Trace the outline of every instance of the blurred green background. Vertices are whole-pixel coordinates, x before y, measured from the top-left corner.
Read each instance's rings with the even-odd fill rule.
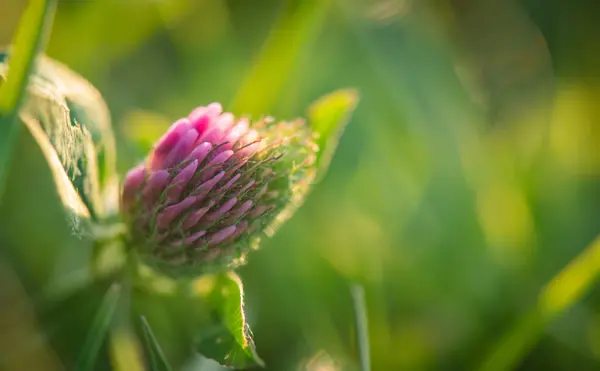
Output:
[[[373,370],[471,370],[490,359],[491,369],[503,370],[504,349],[532,343],[517,360],[519,370],[600,370],[600,293],[594,282],[600,259],[591,254],[547,298],[549,303],[567,302],[564,312],[554,318],[552,303],[539,313],[532,313],[546,284],[593,241],[600,230],[600,52],[595,1],[523,0],[63,0],[59,4],[47,53],[86,77],[101,91],[110,107],[118,146],[118,164],[121,175],[142,159],[149,145],[175,120],[197,107],[217,100],[234,113],[270,114],[286,120],[305,115],[306,108],[319,96],[340,88],[356,88],[362,98],[341,140],[330,170],[295,217],[238,271],[245,283],[246,307],[258,350],[270,371],[293,370],[326,371],[358,369],[351,283],[365,287]],[[0,358],[13,359],[0,365],[0,370],[57,370],[64,354],[77,354],[84,315],[95,307],[93,292],[61,315],[74,324],[38,331],[35,302],[41,287],[55,280],[76,280],[89,251],[81,247],[65,222],[49,171],[29,138],[21,141],[0,208]],[[0,44],[8,45],[27,0],[0,0]],[[174,337],[165,348],[178,366],[205,371],[221,369],[210,361],[182,359],[187,350]],[[53,331],[73,336],[51,349]],[[581,300],[569,295],[585,284],[591,288]],[[108,361],[100,361],[97,370],[109,369]]]

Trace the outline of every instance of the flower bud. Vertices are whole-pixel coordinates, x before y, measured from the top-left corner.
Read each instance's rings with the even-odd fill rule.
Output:
[[[236,117],[230,113],[223,113],[220,103],[212,103],[205,107],[198,107],[186,118],[178,119],[156,144],[144,163],[134,168],[127,174],[123,186],[121,208],[130,231],[132,245],[146,263],[172,275],[187,275],[232,268],[244,262],[247,252],[257,247],[262,236],[271,234],[278,225],[290,216],[292,211],[300,204],[315,174],[316,147],[311,132],[301,120],[290,122],[275,122],[267,117],[251,125],[248,119]]]

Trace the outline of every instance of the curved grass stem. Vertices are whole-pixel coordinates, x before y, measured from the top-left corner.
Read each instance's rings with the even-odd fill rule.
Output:
[[[549,282],[539,295],[537,305],[526,315],[517,322],[500,340],[492,349],[478,369],[480,371],[503,371],[512,369],[517,366],[522,357],[533,347],[548,325],[581,299],[588,291],[600,275],[600,235]]]
[[[360,371],[371,371],[370,362],[370,349],[369,344],[368,323],[367,310],[364,290],[363,286],[354,283],[351,287],[351,293],[352,295],[355,313],[356,337],[357,343],[359,350]]]

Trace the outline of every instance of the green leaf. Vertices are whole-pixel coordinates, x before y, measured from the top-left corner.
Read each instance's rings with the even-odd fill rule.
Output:
[[[140,316],[145,343],[147,350],[150,359],[151,371],[171,371],[172,367],[170,366],[160,345],[155,337],[151,328],[149,324],[144,316]]]
[[[23,130],[16,143],[14,152],[5,186],[5,194],[0,203],[0,234],[2,238],[2,250],[18,263],[18,268],[37,289],[45,291],[46,287],[58,285],[73,288],[91,279],[90,270],[85,268],[89,265],[93,244],[93,240],[86,238],[82,240],[82,232],[88,230],[87,220],[64,208],[60,193],[70,189],[56,187],[54,179],[56,174],[64,173],[59,163],[59,172],[51,171],[40,146],[27,130]]]
[[[312,104],[308,112],[308,118],[313,131],[318,134],[317,144],[320,148],[317,159],[317,166],[319,167],[318,178],[322,177],[325,173],[336,149],[341,135],[347,123],[359,100],[359,95],[357,91],[352,89],[338,90],[322,97]]]
[[[150,362],[152,357],[156,359],[155,363],[159,363],[152,346],[160,344],[160,352],[168,362],[173,369],[179,369],[193,354],[192,348],[194,332],[202,323],[206,323],[205,307],[196,302],[187,295],[182,295],[179,283],[167,277],[162,276],[145,266],[140,265],[134,287],[132,301],[131,319],[135,326],[140,339],[152,340],[152,343],[145,342],[145,349],[146,357]],[[148,329],[143,327],[147,324],[151,329],[152,337],[155,341],[147,337]]]
[[[176,369],[187,362],[193,354],[186,351],[191,349],[226,366],[237,368],[245,368],[264,364],[256,353],[250,329],[246,321],[243,304],[243,290],[241,282],[234,273],[224,273],[213,275],[205,275],[193,281],[186,280],[177,281],[142,266],[139,271],[139,280],[135,287],[133,301],[133,313],[138,329],[141,338],[146,338],[149,357],[155,357],[152,363],[159,365],[162,363],[155,354],[164,354],[163,358]],[[158,353],[153,349],[159,349],[158,343],[161,349]],[[143,318],[141,324],[138,318]]]
[[[115,166],[115,147],[108,110],[98,91],[84,79],[63,65],[46,57],[41,57],[34,72],[31,76],[26,99],[19,113],[20,118],[40,147],[53,172],[54,179],[63,202],[68,211],[73,215],[75,224],[86,218],[96,220],[111,216],[117,212],[118,204],[118,187]],[[5,69],[7,53],[0,53],[0,76]]]
[[[282,88],[305,47],[312,42],[326,19],[326,15],[332,4],[332,0],[310,0],[301,2],[289,1],[285,10],[274,26],[262,49],[253,64],[251,70],[245,79],[232,105],[233,111],[239,113],[261,115],[270,111]]]
[[[223,365],[236,368],[245,368],[265,365],[256,352],[252,333],[245,317],[244,307],[243,286],[241,281],[235,273],[229,272],[216,275],[204,276],[193,283],[193,295],[202,297],[204,304],[210,312],[210,322],[198,329],[196,337],[196,349],[204,356],[212,359]]]
[[[515,368],[523,357],[535,344],[548,325],[581,299],[593,286],[600,276],[600,235],[550,281],[539,295],[537,305],[525,315],[500,339],[498,343],[485,358],[479,369],[481,371],[492,371],[509,370]]]
[[[83,345],[89,342],[92,326],[99,316],[99,310],[106,301],[107,293],[114,283],[114,278],[107,278],[89,283],[87,286],[65,292],[57,296],[51,295],[46,295],[42,292],[32,294],[35,309],[39,316],[44,338],[64,365],[64,369],[75,370],[75,365],[81,360]],[[101,357],[95,362],[96,366],[105,360]],[[103,339],[100,344],[104,344]]]
[[[37,55],[44,45],[48,35],[56,7],[56,0],[32,0],[25,12],[13,41],[13,48],[9,73],[6,63],[4,67],[0,62],[0,194],[1,194],[7,167],[10,162],[14,143],[20,127],[16,119],[18,111],[22,103],[29,80],[29,76],[34,65]]]
[[[120,296],[121,288],[119,284],[115,283],[108,290],[103,299],[91,325],[87,336],[83,344],[75,369],[77,371],[86,371],[94,369],[96,359],[103,343],[104,343],[115,313]]]

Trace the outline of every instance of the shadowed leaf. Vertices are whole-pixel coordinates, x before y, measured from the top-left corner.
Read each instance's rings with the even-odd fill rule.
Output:
[[[104,342],[116,310],[120,295],[121,289],[119,285],[115,283],[108,290],[103,299],[91,325],[86,338],[81,348],[80,354],[75,369],[77,371],[86,371],[94,369],[96,360],[101,347]]]
[[[51,168],[61,198],[65,206],[74,216],[74,225],[89,217],[94,220],[113,215],[118,209],[118,188],[115,169],[115,149],[108,110],[98,91],[84,79],[61,64],[46,57],[41,57],[35,70],[31,77],[26,99],[19,112],[19,116],[41,148]],[[0,75],[4,69],[4,64],[7,58],[7,53],[0,53]]]
[[[146,348],[149,355],[150,371],[168,371],[172,370],[172,369],[168,362],[160,345],[155,337],[151,328],[144,316],[141,316],[140,319],[142,324],[142,328],[144,335],[144,339]]]
[[[205,276],[193,282],[193,294],[204,298],[204,303],[211,312],[211,321],[197,330],[196,349],[204,356],[215,360],[222,365],[238,368],[245,368],[265,365],[256,352],[252,333],[246,321],[244,309],[243,287],[240,279],[235,273],[230,272],[211,276]]]

